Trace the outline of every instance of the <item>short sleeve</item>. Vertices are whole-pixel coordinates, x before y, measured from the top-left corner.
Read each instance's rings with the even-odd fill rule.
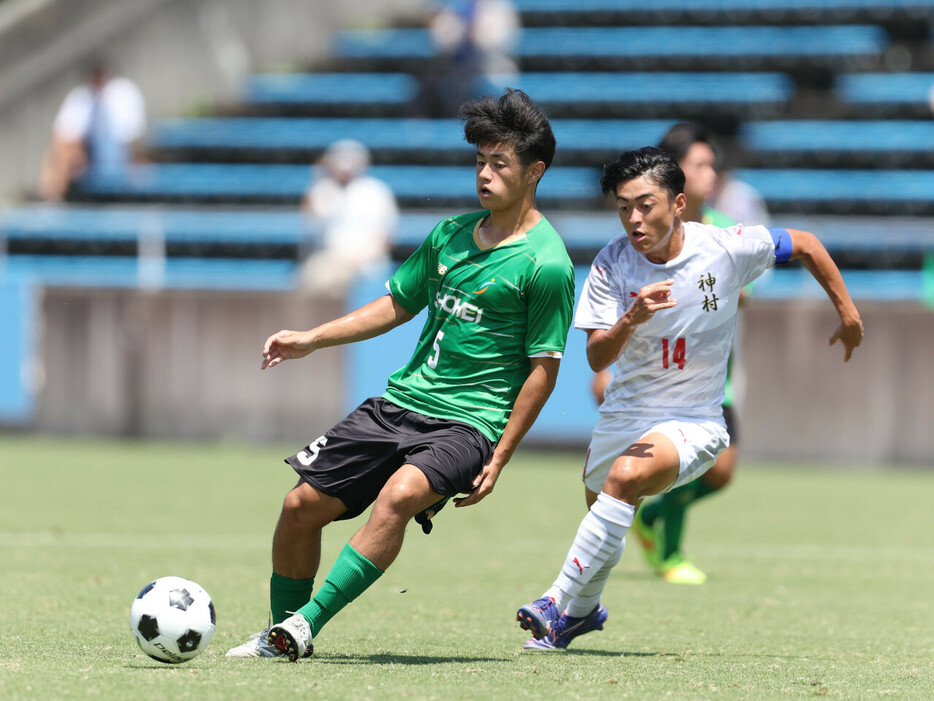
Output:
[[[387,284],[390,293],[399,305],[411,314],[418,314],[428,303],[429,278],[434,257],[434,241],[438,226],[432,232],[415,251],[408,257],[391,277]]]
[[[59,110],[54,121],[54,130],[57,137],[67,141],[76,141],[84,139],[89,129],[91,110],[91,100],[90,91],[84,86],[77,86],[68,93]]]
[[[532,277],[528,290],[528,326],[526,338],[526,354],[530,356],[547,353],[563,353],[565,348],[573,311],[574,297],[574,270],[569,259],[546,262],[538,267]]]
[[[750,283],[775,264],[777,249],[770,229],[761,225],[749,226],[738,225],[723,230],[730,249],[734,258],[742,287]]]
[[[115,78],[106,85],[108,106],[114,121],[114,128],[120,140],[126,143],[137,141],[143,137],[146,127],[145,102],[141,92],[135,83],[125,78]]]
[[[581,329],[607,329],[614,325],[625,310],[619,285],[610,262],[610,257],[604,248],[595,260],[584,284],[574,323],[575,327]]]

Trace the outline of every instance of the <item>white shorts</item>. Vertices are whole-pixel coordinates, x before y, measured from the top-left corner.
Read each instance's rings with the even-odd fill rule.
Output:
[[[669,420],[654,423],[650,420],[642,419],[624,418],[617,414],[601,415],[593,431],[584,466],[583,480],[587,488],[596,493],[601,492],[612,465],[630,446],[650,433],[660,433],[668,437],[678,450],[680,461],[678,478],[664,491],[669,491],[700,476],[713,465],[718,455],[729,446],[729,436],[722,419],[691,419]]]

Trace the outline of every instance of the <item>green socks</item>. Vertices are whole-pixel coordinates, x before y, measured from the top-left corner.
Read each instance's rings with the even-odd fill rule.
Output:
[[[685,514],[688,506],[695,501],[715,492],[719,489],[708,485],[702,478],[698,478],[663,495],[658,499],[646,504],[641,515],[646,524],[652,525],[656,519],[661,518],[664,524],[662,550],[659,555],[662,562],[679,551],[684,527]]]
[[[348,543],[344,547],[333,566],[324,583],[312,600],[297,610],[310,622],[313,636],[317,636],[322,627],[338,612],[361,594],[382,575],[383,571],[359,553]]]
[[[279,623],[289,616],[289,612],[294,612],[309,602],[313,588],[314,578],[306,579],[292,579],[273,572],[270,581],[270,608],[273,624]]]

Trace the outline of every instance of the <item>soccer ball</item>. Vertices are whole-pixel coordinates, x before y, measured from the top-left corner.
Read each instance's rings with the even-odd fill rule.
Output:
[[[207,647],[215,631],[216,618],[214,605],[208,593],[197,583],[180,577],[170,576],[157,579],[146,585],[139,593],[133,602],[130,612],[130,628],[141,650],[151,658],[166,663],[180,663],[196,657]]]

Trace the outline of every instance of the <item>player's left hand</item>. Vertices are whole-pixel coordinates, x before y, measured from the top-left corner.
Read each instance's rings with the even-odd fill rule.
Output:
[[[455,507],[465,507],[476,503],[480,501],[491,493],[502,469],[502,466],[494,466],[491,461],[486,464],[473,482],[473,490],[466,496],[453,499]]]
[[[859,346],[864,336],[864,329],[861,320],[858,318],[854,321],[839,324],[831,336],[828,345],[832,345],[839,341],[843,344],[845,352],[844,361],[848,362],[855,348]]]

